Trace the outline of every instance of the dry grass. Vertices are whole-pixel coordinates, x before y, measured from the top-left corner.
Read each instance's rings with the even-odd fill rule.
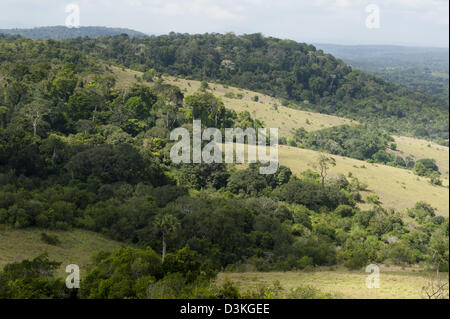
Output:
[[[292,289],[302,286],[309,285],[319,289],[323,292],[330,293],[338,298],[347,299],[422,299],[422,287],[426,284],[429,274],[410,269],[390,269],[385,267],[381,267],[380,272],[380,288],[366,288],[366,279],[368,274],[363,271],[333,270],[332,271],[296,272],[270,272],[266,273],[258,272],[232,273],[219,273],[218,282],[222,282],[227,278],[239,286],[241,290],[246,291],[253,290],[262,284],[270,285],[275,281],[279,281],[284,293],[288,293]]]
[[[139,77],[142,76],[142,72],[136,71],[130,69],[122,68],[115,66],[109,66],[109,69],[111,69],[113,73],[113,74],[116,78],[116,87],[120,89],[123,89],[128,87],[133,83],[137,82],[137,78],[135,77]]]
[[[399,136],[395,136],[395,142],[397,145],[397,149],[400,154],[405,157],[409,155],[413,157],[416,160],[427,158],[435,159],[444,180],[445,179],[444,183],[448,186],[449,172],[449,148],[435,143],[424,140],[409,137]]]
[[[372,164],[354,159],[333,155],[337,165],[330,170],[330,174],[335,174],[339,173],[347,175],[350,172],[362,182],[368,185],[369,190],[379,196],[383,206],[389,208],[400,210],[413,207],[417,201],[426,201],[437,209],[437,214],[449,217],[449,191],[448,187],[436,186],[430,184],[427,178],[419,177],[411,171],[380,164]],[[297,175],[308,169],[314,169],[314,165],[317,160],[319,153],[315,151],[284,146],[279,146],[279,156],[280,164],[289,167]]]
[[[329,115],[298,110],[282,106],[280,100],[263,94],[232,87],[225,87],[219,84],[209,83],[210,90],[213,94],[222,98],[226,108],[238,112],[248,111],[253,118],[261,120],[267,128],[279,128],[279,135],[286,137],[292,136],[295,129],[303,127],[306,131],[313,131],[340,125],[357,123],[356,121]],[[200,88],[201,82],[192,80],[179,79],[172,77],[164,77],[166,82],[179,87],[189,94],[193,94]],[[224,97],[226,93],[243,94],[242,99]],[[253,101],[253,96],[258,96],[259,100],[258,102]]]
[[[51,260],[62,262],[61,268],[57,271],[57,275],[64,276],[65,272],[65,267],[70,264],[77,264],[82,272],[86,269],[94,252],[101,251],[111,251],[120,248],[123,244],[106,238],[99,234],[83,230],[64,231],[53,231],[45,230],[47,234],[56,234],[61,242],[58,246],[49,245],[41,240],[40,235],[44,230],[28,229],[24,230],[9,229],[4,226],[0,225],[0,270],[6,263],[19,262],[25,259],[32,259],[43,253],[47,252]]]
[[[448,217],[449,215],[449,187],[431,185],[427,178],[417,176],[412,171],[380,164],[372,164],[362,161],[345,157],[333,155],[328,155],[336,159],[336,166],[331,168],[328,175],[331,177],[341,173],[347,176],[349,172],[361,182],[368,185],[368,192],[364,192],[363,195],[374,193],[379,196],[383,207],[388,208],[392,208],[398,211],[403,211],[414,206],[419,201],[423,201],[427,202],[437,209],[437,214]],[[309,169],[316,171],[318,170],[316,165],[320,152],[281,145],[278,146],[279,158],[279,163],[290,168],[296,176],[300,176],[301,173]],[[368,208],[368,204],[360,204],[361,208]],[[246,145],[245,150],[245,161],[248,161]]]
[[[297,110],[282,106],[280,100],[266,95],[242,89],[231,87],[226,87],[222,85],[213,83],[209,83],[210,90],[213,94],[222,98],[226,108],[238,112],[248,111],[254,118],[263,121],[266,127],[279,128],[279,135],[286,137],[293,135],[293,130],[302,127],[308,131],[312,131],[339,125],[358,123],[356,121],[329,115],[311,112]],[[141,72],[121,68],[114,66],[110,67],[117,79],[117,88],[126,88],[132,83],[137,81],[136,78],[142,76]],[[164,76],[164,82],[177,86],[186,94],[192,94],[196,92],[200,89],[201,81],[183,79],[170,76]],[[229,98],[225,97],[226,93],[243,94],[243,99]],[[257,95],[260,100],[257,102],[253,101],[253,97]],[[151,87],[152,83],[144,82]]]
[[[382,203],[385,207],[403,210],[414,206],[417,201],[425,201],[437,208],[439,215],[449,216],[449,194],[448,187],[432,186],[427,179],[417,176],[411,171],[379,164],[369,164],[363,161],[333,155],[338,164],[331,170],[332,174],[341,173],[346,175],[350,172],[356,177],[369,186],[369,190],[379,195]],[[258,93],[213,83],[209,83],[210,90],[216,95],[222,97],[226,107],[240,112],[246,110],[250,112],[253,117],[264,121],[265,127],[279,128],[279,136],[290,136],[295,128],[304,127],[308,132],[328,127],[356,122],[347,119],[315,113],[296,110],[281,106],[281,102],[277,99]],[[396,137],[396,141],[399,152],[412,155],[417,159],[424,158],[435,158],[444,176],[444,185],[448,185],[448,148],[421,140],[404,137]],[[307,169],[313,169],[319,152],[284,146],[280,146],[280,164],[290,167],[296,175]],[[192,94],[200,88],[202,82],[171,77],[164,77],[165,82],[178,86],[187,94]],[[111,67],[117,77],[118,87],[125,87],[136,80],[134,75],[139,76],[143,73],[130,70]],[[244,94],[242,99],[230,99],[223,96],[229,92]],[[257,94],[260,101],[255,103],[252,99]],[[277,109],[273,108],[275,104],[279,105]]]

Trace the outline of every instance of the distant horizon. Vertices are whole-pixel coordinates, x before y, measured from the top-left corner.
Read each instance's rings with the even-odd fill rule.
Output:
[[[167,34],[171,31],[191,34],[214,33],[225,33],[233,31],[237,34],[250,34],[259,32],[273,37],[311,43],[325,43],[347,45],[395,45],[413,47],[426,47],[449,48],[449,0],[277,0],[230,0],[226,1],[214,0],[103,0],[99,1],[83,0],[44,0],[40,1],[26,0],[1,0],[0,5],[0,28],[31,28],[44,25],[68,25],[67,21],[76,16],[77,25],[83,26],[98,25],[123,27],[149,34],[159,35]]]
[[[415,44],[402,44],[380,43],[353,43],[321,42],[286,38],[266,34],[262,32],[253,32],[256,33],[261,33],[265,37],[270,37],[277,38],[285,40],[292,40],[298,42],[304,43],[311,44],[315,46],[324,45],[329,45],[351,47],[369,47],[373,46],[380,47],[402,47],[407,48],[430,49],[438,49],[449,50],[449,46],[434,46]],[[146,36],[160,36],[167,35],[173,32],[181,34],[189,34],[191,35],[211,33],[223,34],[232,33],[238,36],[253,33],[238,33],[233,31],[223,32],[210,32],[196,33],[184,32],[170,31],[166,33],[154,34],[149,33],[139,30],[128,27],[116,26],[94,25],[81,25],[80,27],[72,29],[85,28],[96,28],[119,29],[124,29],[136,32],[141,33]],[[30,30],[42,28],[46,28],[63,27],[69,29],[71,29],[63,25],[39,25],[41,26],[27,27],[20,27],[0,28],[0,30]]]

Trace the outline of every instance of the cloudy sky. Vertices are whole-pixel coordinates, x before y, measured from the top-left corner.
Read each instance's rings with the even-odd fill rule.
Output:
[[[29,27],[52,25],[65,25],[67,14],[64,7],[71,3],[79,4],[80,10],[80,21],[82,26],[103,26],[132,28],[150,34],[165,34],[172,31],[191,33],[220,32],[251,33],[260,32],[267,35],[307,42],[320,43],[355,44],[388,44],[449,47],[449,0],[66,0],[0,0],[0,28]],[[367,9],[369,5],[375,5],[379,10],[379,28],[374,27],[376,12]],[[367,27],[367,20],[371,21],[372,28]]]

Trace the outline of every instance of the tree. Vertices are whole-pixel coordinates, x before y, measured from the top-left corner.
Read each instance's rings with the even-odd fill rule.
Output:
[[[162,259],[163,263],[166,255],[166,249],[167,245],[166,244],[167,236],[171,233],[176,232],[180,225],[179,220],[178,222],[177,218],[172,215],[168,214],[164,215],[160,215],[155,218],[154,222],[154,226],[157,227],[162,234]]]
[[[196,94],[189,96],[185,98],[186,105],[192,109],[194,119],[199,119],[202,121],[202,125],[217,127],[220,120],[224,119],[226,115],[226,110],[224,105],[221,100],[210,93],[196,93]]]
[[[444,265],[446,266],[446,270],[444,270],[448,272],[448,266],[449,254],[448,249],[449,245],[448,240],[448,234],[444,234],[437,231],[431,238],[431,249],[432,254],[431,259],[431,264],[436,268],[436,274],[435,278],[431,277],[426,284],[422,289],[422,293],[429,299],[449,299],[449,282],[447,276],[447,280],[441,280],[440,271],[441,266]]]
[[[93,121],[95,119],[94,114],[98,107],[101,102],[101,97],[96,93],[92,90],[85,90],[77,92],[70,96],[67,105],[69,111],[70,117],[74,120],[79,120],[83,119],[86,120],[92,118]]]
[[[325,180],[328,174],[328,170],[332,167],[336,166],[336,162],[334,158],[332,157],[328,157],[324,154],[320,154],[317,164],[318,165],[320,170],[321,180],[322,186],[324,186],[325,182]]]
[[[143,79],[148,82],[153,82],[154,78],[158,76],[159,76],[158,72],[154,69],[153,68],[148,70],[143,74]]]
[[[416,162],[414,168],[415,173],[420,176],[425,176],[429,177],[434,173],[435,173],[439,175],[439,167],[436,165],[436,161],[433,159],[421,159],[417,161]]]
[[[69,99],[69,98],[73,93],[76,87],[78,79],[75,75],[74,66],[69,64],[65,65],[63,69],[59,71],[56,77],[53,81],[50,90],[51,94],[60,98],[66,103]]]
[[[24,108],[24,115],[32,122],[33,132],[33,136],[37,136],[37,130],[38,126],[41,122],[43,117],[51,112],[50,111],[50,110],[46,104],[39,100],[37,100],[32,103],[28,105]]]
[[[5,265],[2,271],[0,271],[0,299],[37,299],[64,298],[69,296],[69,292],[65,288],[62,280],[53,278],[53,274],[60,265],[60,263],[49,260],[47,254],[43,254],[31,260],[25,260],[21,262],[13,263]]]
[[[9,112],[9,109],[5,106],[0,106],[0,118],[2,125],[3,128],[7,127],[6,126],[7,120],[7,116]]]
[[[85,138],[87,134],[91,132],[95,129],[95,124],[93,121],[87,120],[79,120],[76,124],[77,131],[84,134]]]
[[[149,286],[157,280],[161,275],[161,261],[159,256],[149,247],[145,249],[136,249],[128,247],[129,248],[121,248],[112,252],[98,252],[93,257],[93,269],[84,277],[80,292],[82,298],[100,298],[104,299],[109,298],[113,299],[126,298],[146,298]]]
[[[134,96],[129,98],[125,104],[125,108],[130,111],[132,112],[134,118],[141,119],[146,119],[150,115],[149,110],[150,112],[149,108],[146,103],[145,104],[142,100],[140,96]]]
[[[200,91],[205,92],[209,89],[209,85],[207,81],[203,81],[201,82]]]

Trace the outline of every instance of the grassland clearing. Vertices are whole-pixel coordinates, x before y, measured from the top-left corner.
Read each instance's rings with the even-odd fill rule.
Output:
[[[398,267],[390,267],[382,266],[380,269],[380,288],[367,288],[366,283],[366,279],[369,274],[362,271],[351,271],[343,269],[329,270],[286,272],[254,272],[232,273],[220,273],[218,279],[218,283],[224,282],[227,279],[233,282],[243,291],[252,291],[263,285],[269,286],[278,281],[283,289],[282,295],[298,287],[309,285],[319,289],[323,292],[333,294],[335,298],[346,299],[422,299],[422,287],[424,287],[429,279],[431,274],[422,271],[418,268],[401,269]]]
[[[420,139],[408,137],[400,136],[394,136],[395,142],[397,146],[397,152],[404,157],[410,155],[416,160],[427,158],[435,159],[444,180],[444,184],[448,185],[449,173],[449,148],[432,142]]]
[[[330,170],[330,174],[346,174],[351,173],[362,182],[368,185],[370,192],[377,193],[384,207],[403,210],[414,206],[417,201],[426,201],[437,209],[438,215],[449,216],[449,187],[435,186],[430,184],[427,178],[417,176],[412,171],[380,164],[370,164],[364,161],[333,155],[338,165]],[[311,112],[297,110],[281,106],[280,100],[258,93],[213,83],[209,83],[209,88],[214,94],[223,98],[225,106],[238,112],[248,110],[253,117],[264,121],[265,127],[279,127],[279,136],[290,136],[293,129],[303,127],[307,130],[312,131],[327,127],[346,124],[356,124],[356,122],[347,119]],[[448,186],[448,148],[421,140],[404,137],[395,137],[398,151],[405,155],[412,155],[415,159],[426,158],[435,158],[443,174],[443,184]],[[308,169],[313,169],[319,153],[315,151],[280,145],[279,154],[281,164],[290,167],[296,175]],[[143,73],[116,67],[111,67],[118,80],[118,87],[125,87],[135,81]],[[187,94],[192,94],[200,89],[201,82],[166,76],[163,79],[168,83],[178,86]],[[230,92],[235,95],[242,94],[242,99],[226,98],[225,95]],[[259,97],[258,102],[252,101],[255,94]],[[278,105],[276,110],[274,104]]]
[[[17,229],[10,229],[0,224],[0,270],[6,263],[19,262],[25,259],[32,259],[44,253],[48,253],[50,259],[63,263],[57,271],[57,275],[64,276],[65,272],[65,267],[70,264],[77,264],[82,272],[85,271],[90,262],[92,256],[95,252],[102,251],[111,251],[126,245],[106,238],[98,233],[77,229],[70,231],[56,231],[32,229],[27,229],[23,230]],[[62,244],[57,245],[49,245],[41,240],[41,232],[53,235],[57,235]]]

